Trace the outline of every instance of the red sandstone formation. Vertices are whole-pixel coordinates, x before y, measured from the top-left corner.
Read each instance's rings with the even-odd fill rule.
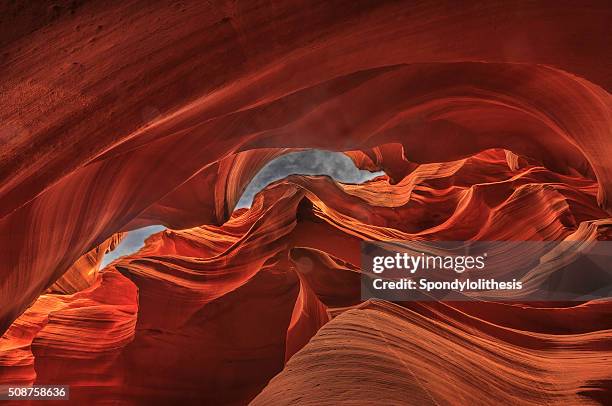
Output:
[[[612,186],[610,6],[606,2],[516,3],[390,2],[344,1],[322,2],[134,2],[61,2],[46,8],[38,4],[7,3],[0,6],[0,90],[6,101],[0,111],[0,384],[68,384],[73,400],[89,403],[333,404],[345,399],[366,404],[488,404],[490,398],[508,404],[577,404],[612,400],[612,306],[605,300],[555,305],[537,303],[362,303],[359,292],[360,244],[362,240],[609,240]],[[346,152],[358,167],[387,173],[362,185],[344,185],[322,177],[293,176],[267,187],[248,210],[233,211],[241,194],[256,172],[274,157],[301,148],[323,148]],[[124,232],[155,223],[172,228],[150,237],[141,250],[98,270],[102,255],[116,245]]]
[[[115,352],[115,359],[107,365],[112,386],[101,378],[80,379],[92,363],[75,364],[69,377],[56,368],[72,362],[71,353],[55,355],[52,362],[35,354],[47,352],[36,328],[20,339],[21,358],[28,360],[30,375],[20,375],[24,362],[3,362],[6,376],[19,383],[61,381],[70,384],[76,400],[93,397],[90,386],[105,386],[101,399],[129,398],[138,403],[153,399],[215,403],[246,403],[261,392],[256,402],[291,403],[294,398],[307,396],[308,388],[323,386],[327,389],[307,401],[313,404],[348,391],[363,401],[379,401],[378,392],[388,393],[388,402],[409,392],[413,403],[423,402],[420,393],[430,392],[434,402],[444,403],[454,395],[438,390],[427,374],[453,379],[467,402],[482,396],[470,382],[456,378],[461,374],[474,374],[477,382],[500,379],[507,387],[523,388],[507,402],[528,403],[584,401],[609,394],[605,376],[611,371],[606,360],[610,352],[609,302],[596,302],[560,308],[489,303],[459,303],[452,305],[413,302],[402,304],[413,316],[389,322],[396,327],[380,327],[382,334],[394,331],[395,343],[362,341],[360,333],[339,332],[338,343],[318,331],[332,316],[344,321],[343,312],[360,304],[359,279],[360,240],[447,239],[457,234],[466,239],[557,240],[568,238],[588,238],[589,230],[610,230],[605,212],[596,206],[596,183],[532,167],[510,171],[503,151],[487,151],[468,159],[442,164],[422,165],[394,186],[383,176],[362,185],[341,185],[327,178],[294,176],[272,185],[258,195],[251,209],[238,211],[222,226],[204,226],[178,231],[164,231],[149,238],[140,252],[117,260],[101,272],[138,289],[138,319]],[[376,357],[397,357],[384,348],[400,346],[401,362],[426,362],[434,348],[414,354],[401,346],[416,345],[413,333],[424,343],[435,343],[441,357],[447,358],[459,353],[471,360],[493,351],[522,351],[519,358],[535,357],[533,363],[517,365],[502,352],[480,362],[490,369],[475,373],[463,358],[452,361],[464,366],[449,377],[445,362],[414,372],[432,384],[413,392],[410,387],[421,387],[410,372],[390,369],[380,381],[383,387],[366,385],[356,380],[377,373]],[[54,302],[75,296],[46,293],[4,334],[5,357],[9,356],[17,333],[36,313],[37,321],[56,314]],[[521,374],[546,374],[545,387],[528,388]],[[574,364],[575,378],[557,383],[558,364]],[[414,329],[426,321],[443,329],[429,336]],[[88,325],[90,315],[85,305],[73,323]],[[501,358],[513,368],[505,376],[496,371]],[[318,371],[317,357],[336,366]],[[455,343],[446,341],[449,329],[457,329]],[[35,361],[36,371],[54,371],[37,378],[31,367]],[[569,341],[575,349],[558,352]],[[299,350],[306,345],[308,349],[305,362]],[[360,322],[365,335],[372,327],[364,322]],[[485,337],[490,348],[475,345]],[[94,349],[101,345],[94,341],[83,344]],[[70,340],[64,338],[60,346],[71,348]],[[175,382],[176,389],[163,389],[168,382]],[[91,288],[75,294],[88,297]],[[423,224],[423,219],[433,219],[438,215],[436,222]],[[281,371],[262,393],[268,381]],[[347,372],[338,375],[334,367]]]
[[[433,320],[416,312],[384,302],[366,305],[345,311],[321,329],[305,348],[288,362],[284,370],[253,400],[252,405],[337,404],[346,399],[357,399],[359,404],[368,405],[397,404],[439,405],[444,404],[489,404],[493,403],[519,405],[556,404],[582,404],[587,402],[579,394],[592,383],[607,380],[610,376],[609,358],[612,353],[608,338],[602,337],[598,331],[581,334],[565,334],[561,336],[526,331],[516,332],[518,344],[498,339],[488,330],[497,329],[497,333],[505,337],[514,332],[502,326],[490,326],[483,320],[474,319],[467,325],[444,314]]]
[[[81,257],[49,288],[47,292],[52,293],[71,294],[76,293],[89,287],[96,281],[98,272],[105,254],[114,250],[124,237],[124,233],[120,233],[112,236],[101,244],[90,251]]]

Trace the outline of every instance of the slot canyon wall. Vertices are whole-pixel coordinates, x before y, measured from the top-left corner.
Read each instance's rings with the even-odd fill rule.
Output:
[[[334,404],[347,399],[363,404],[506,404],[605,404],[612,401],[612,307],[609,299],[567,303],[479,302],[363,302],[360,298],[360,242],[366,240],[594,241],[612,239],[612,47],[612,9],[607,2],[487,2],[269,1],[130,1],[4,2],[0,7],[0,329],[0,384],[67,384],[73,401],[84,403],[156,404]],[[359,168],[386,173],[360,185],[339,183],[327,177],[290,175],[259,192],[250,208],[234,209],[248,183],[266,163],[281,155],[309,147],[345,152]],[[117,245],[126,232],[158,223],[170,228],[148,238],[143,248],[100,269],[102,256]]]

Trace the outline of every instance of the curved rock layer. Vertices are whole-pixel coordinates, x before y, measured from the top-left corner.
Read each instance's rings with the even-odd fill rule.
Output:
[[[360,303],[360,243],[364,240],[609,240],[612,235],[612,174],[610,45],[612,10],[607,2],[482,3],[334,1],[175,2],[130,0],[105,2],[6,2],[0,5],[0,91],[6,101],[0,111],[0,384],[70,384],[71,399],[88,403],[277,404],[335,403],[342,394],[363,403],[404,404],[488,403],[484,395],[509,404],[577,404],[612,400],[610,353],[612,338],[612,307],[608,300],[579,303]],[[339,184],[326,177],[293,176],[267,187],[248,209],[233,210],[241,194],[258,170],[275,157],[304,147],[345,151],[358,167],[387,173],[362,185]],[[123,232],[158,223],[173,229],[151,236],[141,250],[98,270],[102,255],[117,244]],[[556,271],[550,267],[531,276],[542,283]]]
[[[321,329],[305,348],[290,360],[282,373],[276,376],[251,405],[305,405],[338,404],[347,399],[354,399],[364,405],[401,405],[405,404],[432,405],[464,404],[485,405],[493,403],[519,405],[564,404],[590,404],[582,395],[586,389],[593,389],[610,378],[609,358],[612,354],[609,335],[603,337],[599,331],[559,336],[527,331],[513,331],[503,326],[492,325],[475,318],[468,324],[463,320],[459,322],[443,311],[436,321],[411,310],[385,302],[371,303],[345,311]],[[512,342],[498,339],[495,335],[515,336]]]
[[[119,233],[114,235],[100,245],[96,247],[78,259],[46,292],[57,293],[70,294],[78,292],[87,288],[93,284],[97,279],[98,272],[105,254],[114,250],[124,237],[126,233]]]

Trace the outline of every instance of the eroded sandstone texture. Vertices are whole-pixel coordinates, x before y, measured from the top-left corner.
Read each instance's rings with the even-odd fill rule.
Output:
[[[122,404],[335,404],[346,399],[361,404],[604,404],[612,400],[612,306],[607,299],[580,303],[411,303],[361,302],[359,290],[361,240],[609,240],[612,235],[612,85],[611,8],[608,2],[498,2],[494,3],[337,1],[158,2],[129,0],[104,2],[5,2],[0,7],[0,384],[68,384],[72,399],[87,404],[115,402]],[[321,148],[346,152],[360,168],[385,171],[386,175],[359,185],[339,184],[326,177],[292,176],[263,189],[250,209],[233,210],[241,193],[260,168],[276,156],[302,148]],[[161,223],[171,228],[149,237],[144,248],[99,270],[100,259],[131,229]]]

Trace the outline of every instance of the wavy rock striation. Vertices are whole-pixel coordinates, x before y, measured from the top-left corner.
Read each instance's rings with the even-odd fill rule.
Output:
[[[297,398],[307,405],[333,401],[336,396],[354,396],[365,402],[453,403],[459,400],[478,403],[482,385],[491,385],[501,392],[495,396],[512,404],[585,403],[610,396],[610,311],[609,301],[597,301],[552,307],[543,304],[463,303],[360,303],[360,241],[365,240],[429,240],[452,239],[517,240],[609,239],[611,222],[596,201],[596,181],[555,173],[537,165],[510,170],[504,150],[489,150],[466,159],[440,164],[422,164],[393,185],[385,175],[360,185],[339,184],[326,177],[293,176],[273,184],[257,195],[252,208],[237,210],[223,226],[208,225],[177,231],[167,230],[151,236],[139,252],[116,260],[99,273],[98,278],[110,278],[138,292],[137,321],[132,318],[127,343],[116,344],[114,357],[88,379],[74,379],[56,366],[73,362],[72,351],[99,352],[99,340],[80,341],[81,351],[70,341],[76,336],[87,336],[91,314],[85,303],[69,337],[56,336],[57,344],[42,340],[39,325],[57,313],[56,304],[75,296],[88,297],[105,287],[87,288],[73,295],[45,294],[12,325],[3,339],[9,355],[14,347],[25,348],[19,361],[3,358],[3,381],[29,382],[70,381],[76,397],[86,399],[104,387],[104,399],[131,399],[138,404],[153,400],[241,404],[255,398],[255,403],[292,404]],[[50,357],[41,356],[57,347],[67,349]],[[113,298],[113,286],[107,285],[106,294]],[[108,305],[111,310],[125,305],[121,303]],[[124,321],[113,319],[113,324],[127,326]],[[544,383],[529,386],[536,377]],[[31,325],[27,334],[15,333]],[[447,381],[455,382],[451,393]]]
[[[607,299],[582,303],[362,303],[359,295],[360,243],[364,240],[476,240],[587,241],[611,239],[612,187],[610,6],[604,2],[467,4],[459,8],[452,2],[292,1],[288,2],[129,2],[59,2],[48,9],[34,2],[0,4],[0,91],[6,100],[0,112],[0,384],[69,383],[73,400],[90,403],[290,404],[335,403],[342,394],[363,403],[406,404],[486,403],[482,393],[508,404],[554,404],[607,403],[612,398],[611,377],[612,307]],[[361,185],[339,184],[326,177],[292,176],[266,187],[248,209],[234,210],[242,192],[258,171],[274,157],[306,147],[345,151],[358,167],[387,173]],[[99,270],[101,256],[116,245],[123,232],[156,223],[171,228],[149,238],[142,249]],[[556,270],[550,265],[530,276],[542,282]]]

